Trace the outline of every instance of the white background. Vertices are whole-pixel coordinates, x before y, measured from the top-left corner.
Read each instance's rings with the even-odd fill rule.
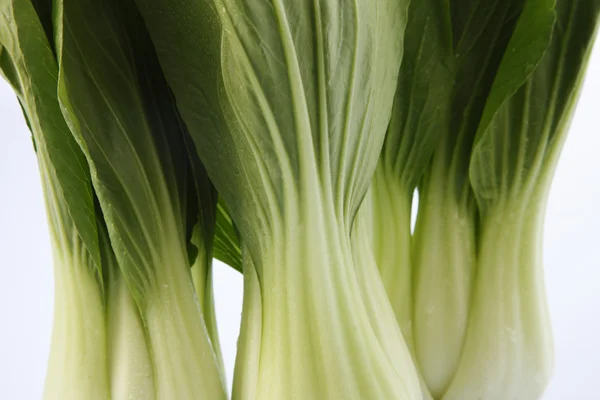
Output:
[[[543,400],[600,400],[600,46],[596,46],[581,97],[556,175],[550,198],[546,223],[544,252],[547,288],[555,339],[556,365],[554,377]],[[37,164],[30,137],[17,102],[7,84],[0,80],[0,400],[32,400],[41,398],[50,338],[53,306],[53,286],[51,252]],[[241,309],[242,291],[242,276],[220,263],[216,268],[215,284],[217,315],[228,379],[231,383]]]

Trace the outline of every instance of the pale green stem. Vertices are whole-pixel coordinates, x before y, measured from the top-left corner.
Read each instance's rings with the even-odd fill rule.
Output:
[[[226,382],[224,367],[221,350],[217,324],[213,291],[213,269],[212,260],[208,260],[205,246],[200,243],[196,243],[199,252],[195,262],[191,268],[191,272],[195,289],[199,304],[201,310],[212,347],[220,372],[222,381]]]
[[[434,174],[420,192],[419,212],[414,239],[414,310],[413,329],[416,358],[421,372],[433,397],[438,398],[444,393],[456,371],[459,363],[467,327],[468,318],[475,262],[475,214],[467,205],[459,203],[454,193],[444,182],[443,173],[435,174],[434,170]]]
[[[404,187],[394,173],[386,172],[385,166],[379,165],[374,176],[370,192],[372,208],[372,231],[373,252],[386,291],[407,344],[413,353],[412,314],[412,275],[411,252],[411,233],[410,229],[412,192]]]
[[[54,289],[55,293],[53,330],[43,397],[46,400],[110,400],[106,329],[106,313],[102,283],[99,271],[78,234],[68,211],[61,191],[57,186],[57,180],[45,150],[41,147],[37,154],[42,180],[54,260]]]
[[[166,248],[161,254],[171,254],[163,259],[169,259],[169,264],[157,265],[155,283],[145,294],[145,301],[141,314],[147,330],[147,340],[150,346],[155,375],[155,387],[158,400],[185,399],[196,399],[217,400],[226,398],[226,392],[219,367],[195,293],[187,260],[184,251],[177,251],[175,244],[170,252]]]
[[[459,369],[443,399],[448,400],[504,400],[508,399],[535,400],[540,398],[550,378],[553,362],[552,340],[546,301],[542,262],[542,234],[545,202],[535,199],[516,199],[512,202],[500,202],[484,213],[482,220],[482,231],[478,261],[478,269],[467,336]]]
[[[388,301],[385,301],[390,297],[385,294],[382,280],[375,274],[368,273],[369,270],[377,267],[369,242],[368,230],[362,227],[363,224],[368,222],[365,217],[369,217],[365,212],[355,223],[352,236],[352,247],[359,283],[367,301],[368,312],[372,315],[374,323],[380,323],[374,327],[379,337],[383,338],[387,335],[398,332],[397,327],[388,325],[389,320],[385,316],[389,311]],[[410,347],[407,343],[406,349],[402,348],[400,353],[395,355],[402,360],[406,360],[410,358],[413,365],[419,376],[419,380],[421,389],[421,400],[431,400],[432,398],[424,380],[415,365],[414,355],[411,351]],[[377,308],[382,306],[386,308]]]
[[[417,400],[421,395],[417,374],[386,296],[375,264],[359,265],[353,262],[349,234],[341,223],[320,210],[321,203],[301,206],[308,211],[302,218],[295,217],[293,209],[286,212],[283,231],[271,236],[272,244],[263,248],[263,259],[256,262],[258,285],[249,285],[245,290],[260,290],[262,328],[251,327],[254,333],[241,336],[247,340],[255,340],[259,333],[261,341],[257,374],[250,368],[237,369],[235,373],[250,374],[250,377],[235,377],[246,385],[251,385],[249,379],[257,375],[256,392],[249,395],[236,391],[234,399],[278,399],[384,399]],[[255,365],[257,349],[252,349],[250,361]],[[246,299],[257,301],[256,294],[248,293]]]
[[[153,367],[145,335],[145,329],[137,308],[129,291],[119,271],[115,268],[111,271],[113,275],[109,286],[108,305],[108,345],[110,373],[111,400],[152,400],[156,399]]]
[[[260,368],[260,359],[262,324],[262,308],[259,283],[255,268],[250,258],[247,250],[243,249],[242,251],[244,270],[244,292],[242,316],[240,331],[238,342],[234,375],[232,397],[234,399],[257,399],[257,387]]]
[[[89,265],[78,257],[61,257],[56,253],[54,264],[55,294],[54,318],[50,353],[44,391],[44,400],[106,400],[110,399],[107,362],[105,312],[101,287]]]

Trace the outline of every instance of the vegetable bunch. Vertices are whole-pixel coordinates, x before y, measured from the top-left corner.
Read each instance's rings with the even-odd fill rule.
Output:
[[[534,400],[541,397],[552,371],[552,343],[544,291],[541,249],[545,204],[599,22],[600,0],[273,0],[0,0],[0,71],[16,93],[32,135],[40,170],[53,248],[56,290],[54,326],[44,397],[57,400],[154,399],[160,400],[225,399],[227,395],[213,302],[212,258],[218,258],[244,274],[244,302],[232,397],[240,400],[347,399]],[[413,194],[420,193],[415,234],[410,228]]]

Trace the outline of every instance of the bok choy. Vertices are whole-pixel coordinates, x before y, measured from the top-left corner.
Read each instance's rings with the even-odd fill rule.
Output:
[[[228,398],[213,292],[213,256],[243,274],[244,299],[231,397],[235,400],[325,399],[472,400],[539,400],[552,374],[553,354],[541,258],[543,222],[549,190],[582,82],[599,21],[600,0],[0,0],[0,72],[15,92],[32,135],[39,166],[54,257],[55,313],[44,399],[220,400]],[[411,233],[411,215],[416,211],[416,228]]]

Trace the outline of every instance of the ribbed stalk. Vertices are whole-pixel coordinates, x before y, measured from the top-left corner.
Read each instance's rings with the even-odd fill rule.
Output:
[[[260,367],[261,340],[262,330],[262,308],[260,290],[260,286],[255,267],[252,262],[247,249],[242,249],[244,271],[243,275],[244,279],[244,293],[242,315],[240,331],[238,342],[234,375],[232,397],[234,399],[257,399],[257,390]]]
[[[369,241],[368,232],[369,231],[360,226],[365,223],[366,219],[358,219],[355,223],[352,238],[352,246],[357,274],[361,288],[367,300],[367,304],[368,310],[374,322],[380,324],[375,326],[378,336],[383,338],[388,334],[392,334],[397,333],[397,327],[390,323],[389,319],[385,316],[389,311],[388,303],[393,309],[393,304],[389,303],[389,296],[385,294],[385,290],[383,286],[384,282],[375,275],[368,272],[378,266],[375,261]],[[420,400],[431,400],[431,395],[421,374],[416,368],[416,364],[414,356],[414,351],[403,332],[402,333],[402,340],[406,343],[406,347],[395,355],[403,362],[408,363],[409,357],[417,373],[421,390]],[[396,300],[403,296],[395,296]],[[407,328],[411,328],[409,324]]]
[[[99,275],[100,268],[93,261],[88,249],[82,241],[71,217],[57,179],[54,169],[49,160],[46,149],[42,147],[37,152],[43,187],[54,261],[54,317],[51,344],[43,396],[44,400],[110,400],[106,329],[106,313],[102,279]]]
[[[298,208],[308,211],[306,215],[296,213],[288,208],[281,231],[269,236],[273,244],[264,247],[262,259],[255,262],[259,285],[247,285],[246,290],[260,290],[261,312],[257,316],[262,318],[260,336],[261,341],[255,397],[247,397],[246,393],[234,392],[238,399],[420,399],[420,389],[416,372],[386,296],[376,266],[371,257],[368,261],[359,257],[359,264],[353,261],[349,234],[345,231],[343,223],[319,211],[320,205],[311,208],[306,204]],[[237,369],[236,373],[256,375],[252,368]],[[235,378],[250,386],[249,380],[243,376]],[[253,334],[241,337],[254,341],[257,331]],[[247,293],[246,299],[257,299],[255,294]],[[362,244],[369,249],[369,243],[365,240]]]
[[[106,400],[110,398],[107,362],[105,312],[100,285],[89,266],[79,256],[86,251],[80,247],[80,253],[70,258],[55,254],[54,261],[55,296],[53,330],[44,391],[44,400]]]
[[[553,361],[552,341],[545,292],[542,263],[542,237],[544,210],[544,202],[534,198],[500,202],[483,214],[482,230],[474,294],[466,341],[458,371],[443,400],[503,400],[507,399],[534,400],[540,398],[550,377]]]
[[[115,268],[111,271],[113,275],[109,286],[108,309],[108,343],[111,396],[111,400],[152,400],[156,399],[153,368],[149,350],[145,335],[145,329],[137,308],[129,291],[119,271]]]
[[[452,185],[446,183],[444,172],[438,166],[420,191],[418,218],[414,238],[414,320],[413,329],[416,358],[421,372],[434,398],[439,398],[448,386],[459,364],[467,325],[475,261],[475,214],[468,204],[457,199]]]
[[[226,398],[224,385],[218,365],[195,293],[187,261],[181,251],[171,251],[170,264],[156,268],[156,282],[145,295],[145,302],[141,314],[147,330],[147,336],[154,368],[156,395],[158,400],[183,399],[198,399],[217,400]]]
[[[411,233],[410,229],[412,198],[412,191],[406,189],[395,175],[387,171],[386,167],[380,164],[376,170],[372,183],[370,196],[373,212],[372,222],[373,230],[372,234],[373,252],[385,288],[406,342],[410,349],[413,350],[412,317],[413,302],[412,297]]]
[[[191,272],[196,294],[213,351],[221,377],[221,381],[225,383],[226,379],[223,360],[221,350],[217,324],[213,290],[213,269],[212,260],[207,257],[205,244],[200,241],[193,242],[197,247],[199,252],[194,263],[191,268]]]

